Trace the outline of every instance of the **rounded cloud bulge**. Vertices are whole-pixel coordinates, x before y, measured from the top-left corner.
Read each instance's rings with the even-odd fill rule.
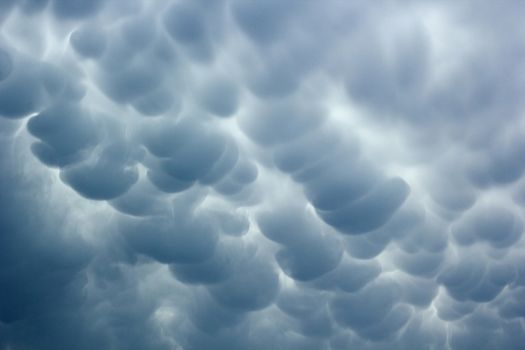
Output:
[[[486,349],[519,350],[525,342],[524,144],[525,78],[522,5],[511,1],[501,4],[471,1],[367,1],[138,0],[0,0],[0,349],[30,349],[287,350]]]

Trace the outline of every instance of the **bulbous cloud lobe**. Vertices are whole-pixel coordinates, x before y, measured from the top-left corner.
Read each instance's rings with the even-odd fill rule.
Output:
[[[524,29],[520,15],[525,9],[520,2],[355,1],[147,0],[0,0],[0,349],[127,349],[227,350],[469,349],[521,349],[525,342],[524,149]]]

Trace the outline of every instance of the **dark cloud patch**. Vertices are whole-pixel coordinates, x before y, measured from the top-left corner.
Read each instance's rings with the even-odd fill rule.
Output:
[[[0,83],[0,114],[5,117],[13,119],[25,117],[37,111],[41,106],[45,99],[44,90],[42,82],[39,78],[38,68],[36,68],[34,63],[28,62],[30,69],[23,68],[24,64],[20,61],[20,65],[10,63],[12,59],[5,55],[3,66],[5,77]]]
[[[205,133],[198,135],[194,138],[174,152],[169,160],[161,160],[161,167],[166,173],[179,180],[184,181],[194,181],[206,175],[224,152],[226,142],[222,136],[212,133]],[[199,137],[205,137],[205,142]]]
[[[257,69],[248,73],[248,79],[249,87],[254,94],[262,98],[273,98],[286,97],[290,95],[298,89],[300,85],[300,72],[293,62],[293,58],[287,57],[283,57],[279,59],[275,59],[276,62],[272,62],[264,63]]]
[[[438,205],[446,210],[453,212],[461,212],[468,209],[473,206],[477,198],[477,194],[475,188],[470,183],[468,179],[463,178],[463,174],[458,173],[454,176],[446,175],[450,170],[450,168],[457,165],[450,164],[445,166],[445,170],[441,172],[434,171],[434,174],[429,174],[428,178],[430,191],[433,199]]]
[[[133,184],[137,182],[139,176],[135,164],[136,160],[128,154],[128,151],[123,144],[116,143],[107,146],[95,160],[89,159],[87,161],[65,169],[60,174],[61,179],[81,195],[91,199],[102,200],[112,199],[121,195],[128,191]]]
[[[244,116],[240,120],[241,128],[256,142],[263,145],[272,145],[291,141],[309,131],[321,125],[324,119],[324,112],[318,108],[306,108],[300,99],[289,101],[277,101],[271,104],[261,104],[256,110],[255,115]]]
[[[372,35],[368,38],[359,38],[356,43],[359,48],[350,64],[350,71],[346,86],[349,96],[356,101],[384,113],[388,109],[398,110],[408,117],[415,119],[424,118],[418,105],[420,99],[414,103],[412,99],[415,95],[420,98],[419,94],[425,89],[426,79],[428,72],[428,48],[424,30],[420,27],[415,27],[407,33],[402,32],[396,37],[389,39],[395,42],[395,47],[392,53],[378,42],[382,39],[372,29]]]
[[[206,337],[207,334],[216,334],[222,330],[239,325],[241,322],[245,321],[245,315],[234,310],[231,310],[218,303],[210,296],[203,293],[201,293],[196,295],[196,296],[189,305],[189,312],[192,323],[205,334],[200,335],[197,333],[196,337]],[[190,341],[199,343],[199,339],[193,339]]]
[[[216,248],[218,237],[217,229],[212,225],[212,221],[204,214],[191,214],[191,207],[183,208],[177,213],[177,217],[165,215],[140,219],[128,218],[123,220],[121,229],[128,244],[138,253],[143,254],[163,263],[195,263],[202,262],[211,258]]]
[[[164,192],[169,193],[175,193],[180,192],[186,190],[191,187],[195,183],[192,181],[187,181],[179,180],[173,177],[168,174],[162,169],[154,169],[149,171],[148,172],[147,177],[156,188]]]
[[[434,280],[423,277],[423,278],[415,277],[417,278],[407,278],[403,279],[403,300],[407,303],[416,307],[421,308],[428,308],[437,296],[438,290],[438,284]]]
[[[522,299],[525,292],[524,287],[519,287],[521,288],[516,289],[512,295],[509,299],[505,301],[500,310],[500,314],[504,317],[508,319],[515,319],[522,318],[525,313],[525,310]]]
[[[398,252],[396,255],[396,262],[400,269],[407,273],[415,276],[428,277],[434,277],[437,273],[444,259],[443,253],[436,253],[425,251],[419,251],[417,252]]]
[[[1,207],[0,214],[0,282],[2,286],[0,293],[0,343],[5,346],[51,349],[55,346],[73,346],[80,339],[84,340],[78,345],[79,349],[87,349],[91,346],[104,346],[105,342],[95,328],[90,327],[85,317],[77,313],[88,301],[83,291],[87,283],[86,267],[94,254],[92,247],[80,237],[80,230],[71,228],[66,234],[63,225],[63,221],[57,216],[50,217],[44,208],[52,205],[61,211],[61,215],[68,216],[72,212],[66,207],[46,197],[40,186],[44,178],[29,177],[24,174],[21,166],[13,159],[6,158],[11,138],[2,136],[0,140],[1,148],[0,162],[3,170],[0,179],[0,197],[3,203],[10,203]],[[62,332],[66,324],[69,332]],[[24,213],[31,212],[30,217]],[[2,130],[6,127],[2,122]]]
[[[284,172],[296,174],[302,174],[301,170],[308,170],[304,172],[309,174],[316,170],[320,171],[322,166],[318,166],[325,163],[319,162],[323,159],[330,158],[331,154],[340,147],[340,140],[337,135],[329,133],[322,129],[308,133],[297,139],[287,143],[286,146],[275,149],[273,156],[274,162],[279,169]],[[354,154],[354,152],[350,152],[349,156]]]
[[[52,7],[54,13],[58,18],[65,19],[79,19],[96,15],[98,11],[100,11],[106,1],[107,0],[95,0],[87,2],[80,0],[53,0]]]
[[[237,156],[237,151],[231,148],[226,148],[225,153],[216,163],[213,170],[209,172],[201,183],[206,184],[218,176],[220,177],[218,182],[214,185],[214,189],[219,193],[230,198],[250,192],[252,189],[251,185],[255,183],[258,177],[259,171],[255,164],[245,159],[238,159],[233,167],[229,169],[232,165],[234,161],[234,157]]]
[[[338,296],[332,302],[330,306],[332,314],[337,322],[344,326],[350,327],[360,333],[363,337],[373,339],[383,339],[394,333],[408,321],[411,312],[405,307],[396,305],[399,301],[401,297],[401,291],[398,285],[388,280],[379,280],[374,283],[369,285],[356,293]]]
[[[149,125],[143,130],[142,135],[144,144],[150,153],[159,158],[168,158],[179,150],[185,145],[190,142],[201,132],[200,126],[196,121],[186,118],[176,122],[161,122]]]
[[[401,178],[393,178],[387,180],[373,188],[369,193],[361,198],[346,205],[339,209],[331,211],[318,210],[319,215],[328,223],[343,232],[350,234],[357,234],[367,232],[377,228],[385,224],[406,199],[409,191],[409,187]]]
[[[224,78],[216,78],[206,82],[204,86],[200,89],[198,98],[207,111],[220,117],[228,117],[235,113],[238,107],[239,93],[238,89],[232,81]]]
[[[510,280],[506,279],[511,276],[501,276],[503,280],[495,281],[491,278],[489,267],[485,261],[476,261],[472,258],[468,258],[455,263],[447,269],[438,277],[438,281],[446,287],[450,295],[457,300],[461,301],[470,300],[476,302],[489,302],[498,296],[502,290]]]
[[[18,64],[15,65],[10,56],[5,56],[6,62],[4,62],[5,78],[0,83],[0,114],[6,118],[15,119],[26,117],[39,111],[53,101],[61,101],[58,103],[73,103],[81,99],[85,95],[85,90],[81,83],[72,79],[72,75],[51,64],[43,64],[39,62],[33,62],[24,58],[20,57]]]
[[[234,168],[239,160],[239,151],[238,147],[234,142],[230,140],[226,140],[225,148],[222,154],[213,165],[208,172],[208,173],[199,179],[201,183],[209,185],[217,182],[220,180]],[[255,175],[255,170],[252,166],[251,168],[249,168],[253,171],[248,171],[248,175]]]
[[[203,13],[203,9],[195,2],[189,2],[187,1],[174,4],[167,9],[164,16],[163,21],[165,28],[171,37],[182,45],[191,57],[197,60],[206,62],[213,58],[214,52],[207,23]]]
[[[153,90],[160,87],[162,82],[162,72],[153,67],[146,62],[142,62],[136,61],[115,72],[105,72],[101,73],[100,82],[103,91],[111,98],[120,103],[133,101]]]
[[[381,230],[377,230],[368,233],[365,235],[353,235],[345,238],[345,249],[351,256],[357,259],[366,260],[374,258],[381,254],[390,242],[390,238],[388,236],[388,231]]]
[[[52,101],[67,102],[77,102],[83,99],[86,93],[86,89],[81,80],[80,81],[75,78],[75,72],[70,72],[66,69],[62,69],[58,66],[53,64],[43,64],[39,73],[45,91]]]
[[[298,328],[302,334],[307,336],[323,338],[331,335],[333,331],[333,325],[327,310],[326,300],[317,298],[315,292],[294,288],[296,289],[283,290],[280,294],[277,304],[282,311],[296,319],[298,323]]]
[[[292,248],[286,248],[282,249],[277,253],[276,258],[282,270],[291,277],[298,280],[304,281],[319,277],[337,266],[342,256],[343,250],[339,242],[329,237],[324,237],[319,241],[305,239],[301,244]]]
[[[376,261],[364,262],[358,261],[348,258],[343,258],[340,264],[332,271],[319,278],[312,282],[317,288],[331,290],[340,290],[349,293],[353,293],[359,290],[379,276],[382,270],[380,264]]]
[[[125,42],[130,46],[138,50],[142,50],[147,49],[149,45],[153,43],[157,33],[157,25],[153,18],[143,17],[137,17],[125,21],[121,27],[121,34]]]
[[[242,184],[248,184],[253,182],[257,179],[258,173],[258,168],[254,163],[244,160],[237,163],[231,174],[231,177],[233,180]]]
[[[167,199],[161,195],[160,191],[157,190],[152,183],[145,178],[139,178],[138,182],[130,188],[130,190],[109,202],[114,208],[123,213],[135,216],[146,216],[159,214],[166,211]]]
[[[218,244],[211,258],[201,263],[195,264],[185,264],[173,265],[170,267],[172,272],[176,278],[185,283],[196,284],[213,284],[221,282],[225,280],[231,276],[237,264],[243,261],[249,250],[236,240],[228,239],[222,239]]]
[[[93,26],[89,27],[85,26],[78,29],[73,32],[70,37],[70,42],[75,51],[80,55],[89,58],[98,58],[103,54],[107,44],[105,34],[99,29]]]
[[[479,187],[485,187],[509,184],[519,180],[523,172],[525,165],[520,156],[524,147],[521,131],[514,131],[507,133],[500,139],[493,142],[482,156],[481,154],[477,163],[474,161],[468,172],[469,177],[472,182]]]
[[[209,287],[210,294],[221,304],[229,308],[246,311],[263,309],[273,303],[279,289],[279,279],[273,266],[259,255],[245,257],[240,261],[231,277],[227,280],[221,283]]]
[[[488,206],[486,207],[478,207],[467,213],[464,218],[453,227],[452,231],[459,244],[466,245],[470,245],[480,241],[485,242],[496,248],[502,248],[510,245],[517,241],[521,236],[523,229],[523,224],[520,218],[508,209],[495,206]]]
[[[181,103],[176,96],[171,93],[168,88],[162,86],[148,93],[147,93],[141,97],[137,98],[132,104],[137,111],[144,115],[149,116],[156,116],[164,114],[171,110],[175,110],[179,107]]]
[[[265,236],[285,246],[276,253],[276,259],[283,272],[293,278],[300,281],[306,281],[319,277],[332,270],[337,266],[342,257],[343,250],[339,240],[329,235],[321,233],[322,229],[320,225],[314,221],[314,218],[310,217],[300,209],[298,208],[294,210],[279,209],[274,212],[264,213],[259,216],[258,221],[260,227]]]
[[[0,48],[0,81],[2,81],[6,79],[11,73],[13,69],[13,62],[10,55],[9,54],[6,50]]]
[[[145,130],[142,137],[147,150],[158,159],[152,159],[149,168],[148,177],[156,187],[166,192],[179,192],[188,188],[196,182],[200,182],[204,185],[214,185],[215,190],[228,195],[237,193],[256,179],[258,174],[257,166],[247,161],[239,161],[238,148],[234,141],[204,124],[199,123],[190,118],[184,118],[177,122],[161,122]]]
[[[407,325],[402,336],[402,346],[409,348],[412,346],[420,346],[416,344],[424,343],[429,344],[433,344],[437,347],[446,347],[446,332],[445,328],[437,323],[432,319],[415,316]]]
[[[357,162],[346,167],[340,163],[333,162],[325,167],[319,169],[320,173],[316,176],[304,182],[306,196],[317,209],[331,211],[342,207],[346,204],[355,200],[363,196],[376,184],[379,179],[377,172],[370,165],[363,162]]]
[[[281,2],[272,0],[261,4],[253,2],[239,1],[233,1],[232,12],[236,21],[242,29],[250,38],[258,43],[266,44],[278,39],[280,34],[285,30],[290,18],[294,11],[300,9],[300,6],[294,6],[296,1],[291,2],[286,4]]]
[[[33,135],[42,141],[32,145],[32,150],[37,157],[44,163],[51,166],[57,166],[61,167],[75,163],[86,158],[98,141],[99,137],[97,127],[94,121],[88,112],[84,110],[78,105],[70,103],[65,103],[52,106],[30,119],[27,125],[28,131]]]
[[[211,214],[215,217],[216,223],[221,229],[224,234],[230,236],[237,237],[245,235],[248,231],[250,227],[250,223],[245,215],[239,213],[233,212],[233,209],[228,211],[217,211]]]
[[[24,12],[28,14],[38,13],[39,12],[45,9],[49,2],[49,0],[23,0],[19,5]]]

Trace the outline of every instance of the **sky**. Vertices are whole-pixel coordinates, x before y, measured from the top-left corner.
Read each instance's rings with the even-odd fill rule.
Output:
[[[376,0],[0,0],[0,350],[106,349],[111,350],[396,350],[522,349],[525,342],[525,98],[525,27],[522,23],[525,2],[517,0]]]

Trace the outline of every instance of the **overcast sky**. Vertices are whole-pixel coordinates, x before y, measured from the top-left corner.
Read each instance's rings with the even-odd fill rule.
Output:
[[[282,350],[523,349],[525,342],[525,173],[525,2],[518,0],[376,0],[0,0],[0,350],[107,350]]]

